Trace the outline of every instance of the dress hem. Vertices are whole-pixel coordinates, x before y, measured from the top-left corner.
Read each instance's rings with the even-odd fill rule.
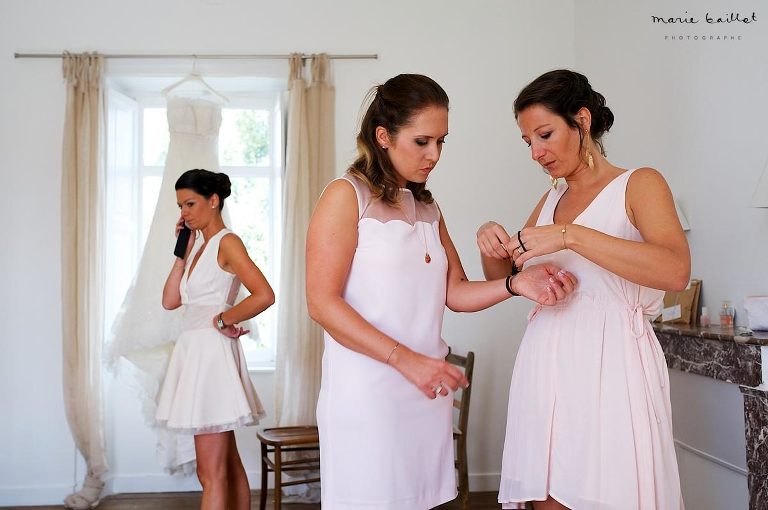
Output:
[[[542,502],[546,501],[547,497],[550,497],[560,504],[565,506],[570,509],[574,509],[574,507],[561,498],[549,492],[547,495],[543,496],[526,498],[519,500],[518,499],[501,501],[503,500],[500,496],[497,501],[502,505],[502,510],[523,510],[526,508],[526,504],[530,502]]]
[[[342,502],[322,501],[322,505],[323,509],[334,510],[357,510],[363,508],[366,510],[411,510],[415,508],[419,508],[430,509],[448,502],[455,500],[458,496],[458,490],[451,496],[444,496],[424,497],[400,500],[382,503],[378,502],[374,503],[364,502]]]
[[[168,419],[156,419],[157,426],[164,428],[177,433],[194,435],[224,432],[243,427],[257,425],[262,417],[263,419],[267,414],[262,412],[257,414],[250,414],[239,418],[235,421],[221,424],[216,424],[188,427],[181,427],[168,425]]]

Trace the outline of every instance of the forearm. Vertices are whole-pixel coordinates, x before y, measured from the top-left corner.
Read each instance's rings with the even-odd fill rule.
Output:
[[[366,320],[340,296],[329,297],[329,298],[313,300],[309,299],[309,311],[312,318],[319,324],[340,344],[354,351],[385,363],[395,347],[399,342],[376,328]],[[398,347],[398,351],[407,349],[404,347]]]
[[[685,254],[679,254],[668,248],[648,243],[620,239],[580,225],[568,225],[566,240],[567,248],[576,252],[603,268],[636,284],[661,290],[681,290],[687,286],[690,278],[690,258]]]
[[[511,273],[511,259],[498,259],[482,255],[481,256],[481,263],[485,280],[496,280],[502,278],[504,278]]]
[[[226,325],[236,324],[255,317],[274,304],[275,300],[275,295],[271,290],[257,294],[252,294],[247,297],[231,308],[221,314],[222,319]]]
[[[506,274],[503,278],[485,281],[469,281],[464,279],[453,282],[449,282],[447,293],[446,305],[453,311],[458,312],[473,312],[485,309],[498,303],[512,296],[506,288]],[[510,286],[513,291],[515,290],[515,276],[510,280]]]
[[[182,259],[176,258],[164,285],[162,299],[162,305],[165,309],[172,310],[178,308],[181,304],[180,285],[183,275],[185,267],[185,261]]]

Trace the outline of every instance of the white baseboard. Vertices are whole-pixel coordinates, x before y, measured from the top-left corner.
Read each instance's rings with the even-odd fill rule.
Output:
[[[497,491],[499,490],[500,482],[500,473],[469,473],[469,481],[470,491],[476,492]]]
[[[27,506],[50,505],[61,505],[65,497],[72,492],[72,485],[55,485],[43,487],[0,487],[0,507],[5,506]]]
[[[196,476],[168,475],[161,473],[155,474],[125,475],[115,476],[108,474],[104,477],[105,483],[103,496],[126,493],[183,492],[196,492],[202,490]],[[52,485],[43,487],[0,487],[0,507],[7,506],[24,506],[61,505],[65,497],[74,491],[72,485]],[[248,479],[252,490],[260,489],[261,479],[261,471],[248,471]],[[269,489],[273,488],[273,477],[269,476]]]
[[[182,492],[200,491],[201,489],[199,482],[195,476],[169,475],[159,473],[157,474],[125,475],[111,476],[107,475],[104,493],[106,495],[125,493]]]
[[[184,492],[197,491],[201,490],[198,480],[195,476],[171,476],[163,474],[144,474],[140,475],[131,475],[105,476],[104,496],[123,493]],[[13,487],[0,487],[0,506],[19,506],[60,505],[65,497],[72,492],[72,485],[21,488]],[[469,473],[470,491],[498,491],[500,480],[500,473]],[[249,485],[254,490],[260,489],[261,481],[261,471],[248,471]],[[273,478],[270,474],[269,481],[269,488],[273,489]]]
[[[191,476],[156,474],[150,475],[126,475],[111,477],[107,477],[104,494],[168,492],[180,492],[201,491],[201,487],[195,474]],[[260,490],[261,480],[261,471],[252,470],[247,472],[249,484],[252,490]],[[273,489],[273,478],[271,475],[268,480],[268,487]]]
[[[749,495],[747,478],[743,469],[692,447],[677,442],[676,446],[683,496],[686,508],[698,510],[716,510],[729,509],[740,510],[749,508]]]

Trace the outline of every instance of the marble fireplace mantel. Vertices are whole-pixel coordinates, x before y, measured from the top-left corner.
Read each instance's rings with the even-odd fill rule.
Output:
[[[745,430],[750,510],[768,510],[768,505],[768,409],[768,332],[754,332],[753,336],[738,336],[733,328],[722,328],[715,326],[707,328],[654,324],[654,329],[665,354],[668,367],[694,374],[702,375],[733,384],[738,384],[744,399]]]

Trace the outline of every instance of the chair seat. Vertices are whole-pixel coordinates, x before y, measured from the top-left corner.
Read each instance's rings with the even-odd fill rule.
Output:
[[[298,426],[294,427],[281,427],[264,429],[257,432],[257,437],[261,442],[271,446],[282,446],[303,445],[319,443],[319,434],[316,426]]]
[[[319,460],[319,434],[317,426],[292,426],[290,427],[277,427],[258,430],[257,436],[261,444],[261,462],[262,468],[260,502],[259,510],[266,510],[266,505],[268,482],[267,478],[269,471],[275,474],[274,510],[281,510],[281,493],[282,487],[319,482],[316,471],[320,468]],[[302,479],[287,481],[283,479],[283,472],[305,472],[307,477]]]

